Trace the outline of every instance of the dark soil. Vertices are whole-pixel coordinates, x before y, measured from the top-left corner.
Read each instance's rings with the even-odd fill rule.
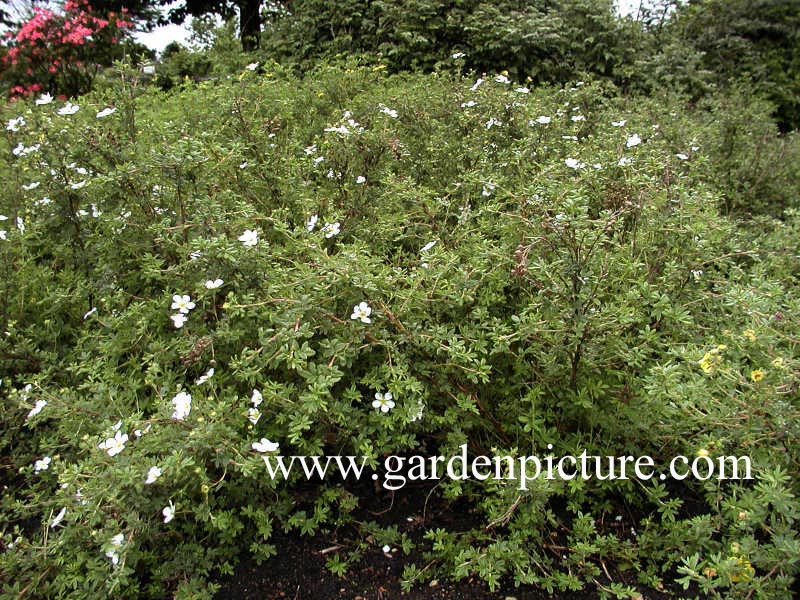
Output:
[[[512,598],[518,600],[586,600],[599,598],[597,591],[567,592],[551,596],[546,591],[530,586],[515,588],[511,582],[499,590],[491,592],[486,584],[477,578],[458,581],[433,580],[417,585],[408,593],[401,592],[400,582],[405,564],[415,563],[421,569],[426,563],[417,548],[407,557],[397,548],[386,554],[375,543],[360,560],[350,567],[343,578],[328,571],[324,563],[340,548],[343,553],[356,535],[354,531],[337,530],[311,537],[295,535],[275,534],[271,541],[277,548],[277,555],[260,565],[244,556],[234,575],[223,582],[215,600],[384,600],[400,598],[411,600],[468,600]],[[441,527],[453,531],[464,531],[478,524],[467,506],[452,506],[437,498],[427,490],[408,487],[394,495],[379,496],[359,490],[362,501],[354,517],[386,526],[395,525],[417,544],[426,530]],[[680,595],[642,590],[642,600],[662,600]],[[427,547],[428,542],[422,541],[417,547]],[[625,580],[612,572],[617,581]],[[636,581],[626,581],[630,585],[636,586]]]

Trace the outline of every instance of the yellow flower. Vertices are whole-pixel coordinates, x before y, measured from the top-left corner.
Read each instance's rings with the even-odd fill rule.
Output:
[[[699,457],[708,457],[710,454],[708,450],[704,448],[701,448],[697,450],[696,455]]]
[[[729,557],[736,561],[736,566],[738,567],[738,571],[731,575],[731,581],[736,582],[743,581],[747,581],[751,579],[755,573],[754,569],[749,561],[743,557]]]
[[[756,335],[754,330],[750,329],[747,329],[743,331],[743,336],[752,342],[756,340]]]
[[[782,357],[777,357],[779,358],[776,358],[771,362],[772,366],[776,367],[777,368],[782,368],[786,365],[784,365],[784,361]]]
[[[750,377],[753,382],[758,382],[762,380],[764,376],[764,372],[759,369],[754,369],[756,370],[751,371]]]

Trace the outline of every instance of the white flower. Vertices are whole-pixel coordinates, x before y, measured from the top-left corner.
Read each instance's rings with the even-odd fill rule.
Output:
[[[62,108],[58,109],[57,113],[62,116],[66,116],[74,114],[80,109],[80,106],[72,103],[68,101]]]
[[[435,240],[425,244],[420,250],[421,254],[426,252],[432,248],[437,244],[437,240]]]
[[[308,232],[312,232],[314,229],[318,221],[318,215],[314,214],[307,220],[306,224],[306,228]]]
[[[389,545],[385,545],[381,548],[384,553],[388,553],[391,551],[391,547]]]
[[[358,184],[362,184],[366,182],[366,178],[364,176],[360,175],[358,177],[357,175],[355,182]]]
[[[571,120],[574,122],[582,121],[585,120],[585,116],[578,114],[580,115],[575,115],[571,116]]]
[[[318,166],[320,164],[325,161],[325,158],[321,156],[313,159],[313,162],[314,166]]]
[[[577,159],[569,157],[564,162],[567,167],[571,168],[576,170],[584,167],[586,165]]]
[[[380,112],[387,115],[392,118],[396,118],[399,116],[398,115],[397,111],[382,105],[380,105]]]
[[[621,120],[619,121],[613,122],[612,120],[611,124],[612,126],[617,127],[624,127],[627,122],[627,120]]]
[[[515,92],[523,94],[527,94],[530,93],[530,89],[526,87],[518,87],[520,88],[515,88]]]
[[[461,104],[461,107],[464,108],[468,108],[476,106],[477,103],[473,100],[471,100]]]
[[[145,483],[147,485],[154,483],[162,474],[162,470],[157,466],[149,467],[146,478]]]
[[[683,153],[679,153],[675,155],[679,160],[684,160],[682,161],[688,160],[689,156]]]
[[[630,157],[626,157],[624,156],[620,158],[618,162],[618,166],[626,166],[631,164],[632,160]]]
[[[466,54],[462,52],[457,52],[453,54],[452,57],[453,60],[457,60],[466,56]]]
[[[219,288],[223,285],[224,281],[219,278],[213,280],[208,280],[204,282],[205,288],[210,290]]]
[[[418,403],[418,409],[415,414],[411,416],[411,422],[414,422],[419,420],[422,418],[425,407],[425,406],[420,400]]]
[[[215,368],[211,367],[201,376],[196,380],[195,385],[201,385],[208,381],[215,373]]]
[[[253,389],[250,401],[254,407],[258,407],[262,403],[263,399],[263,395],[257,389]]]
[[[181,313],[176,313],[178,314],[171,315],[170,318],[173,322],[175,328],[182,328],[188,319],[185,314]]]
[[[177,309],[181,313],[188,314],[191,309],[195,308],[195,303],[191,301],[190,295],[179,295],[175,294],[177,295],[173,295],[171,309]]]
[[[28,412],[27,419],[29,419],[34,416],[40,413],[47,404],[47,400],[37,400],[34,407]]]
[[[119,561],[119,556],[117,552],[121,547],[124,541],[124,536],[121,532],[111,538],[108,544],[109,548],[106,550],[105,555],[107,557],[111,560],[112,564],[117,565]]]
[[[114,107],[108,107],[96,113],[96,118],[103,118],[109,116],[114,113],[118,110]]]
[[[251,445],[252,449],[260,453],[273,452],[277,451],[279,447],[279,443],[275,442],[271,442],[266,438],[261,438],[260,442],[253,442]]]
[[[246,229],[238,238],[238,240],[242,242],[244,246],[250,247],[255,246],[258,242],[258,231]]]
[[[258,68],[259,64],[258,62],[253,62],[255,63],[251,63],[246,66],[245,69],[252,71],[254,71]]]
[[[497,185],[490,181],[485,183],[482,189],[481,193],[483,197],[490,197],[495,189]]]
[[[638,134],[634,134],[630,136],[629,136],[626,141],[626,147],[630,148],[639,145],[642,141],[639,135]]]
[[[395,404],[391,392],[386,392],[385,394],[378,391],[375,395],[375,399],[372,403],[373,408],[379,409],[383,413],[388,413],[390,409],[394,408]]]
[[[255,426],[259,420],[261,416],[260,411],[256,408],[248,408],[248,420]]]
[[[152,424],[148,424],[146,428],[143,430],[138,429],[134,430],[134,436],[138,438],[142,437],[143,434],[149,432],[152,426]]]
[[[507,76],[506,76],[502,74],[498,74],[494,79],[495,82],[503,84],[510,84],[510,81]]]
[[[7,240],[7,231],[5,230],[0,230],[0,240]]]
[[[536,118],[535,122],[539,124],[549,124],[552,120],[552,118],[548,116],[542,115]]]
[[[503,122],[493,117],[491,117],[486,123],[486,130],[490,129],[494,126],[502,126]]]
[[[82,180],[82,181],[71,184],[70,183],[70,188],[74,190],[77,190],[82,188],[86,186],[87,182],[86,180]]]
[[[125,444],[129,438],[127,434],[123,434],[121,431],[117,430],[114,437],[106,439],[105,441],[98,445],[99,448],[106,451],[108,455],[112,457],[120,453],[125,448]]]
[[[39,473],[37,472],[48,470],[52,459],[48,456],[46,456],[34,462],[34,473]]]
[[[325,238],[330,238],[340,233],[340,222],[328,223],[326,222],[322,228],[322,232],[324,233]]]
[[[475,83],[470,89],[470,91],[474,91],[485,81],[481,78],[478,78]]]
[[[54,528],[61,523],[66,513],[66,507],[62,507],[58,514],[52,519],[49,525],[49,528]]]
[[[363,323],[371,323],[370,315],[372,311],[371,307],[364,301],[363,301],[353,307],[353,311],[350,318],[354,320],[359,320]]]
[[[23,116],[19,116],[11,119],[7,122],[6,129],[12,132],[17,132],[27,124]]]
[[[175,513],[175,507],[171,499],[168,506],[162,509],[162,513],[164,518],[163,520],[165,524],[173,520]]]
[[[700,281],[703,274],[703,270],[692,270],[691,273],[695,282]]]
[[[574,141],[578,141],[578,137],[577,136],[569,135],[562,135],[562,139],[567,140]]]
[[[185,392],[180,392],[175,395],[171,401],[174,408],[171,418],[178,420],[184,420],[191,410],[192,399],[191,395]]]
[[[35,100],[35,104],[38,105],[45,105],[51,103],[54,99],[52,95],[48,93],[43,93],[39,98]]]
[[[310,155],[314,154],[317,150],[317,146],[318,145],[314,144],[311,145],[304,148],[304,152],[306,155]]]

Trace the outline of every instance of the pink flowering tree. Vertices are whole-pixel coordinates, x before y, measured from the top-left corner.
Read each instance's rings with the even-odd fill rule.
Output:
[[[34,7],[32,17],[15,31],[7,33],[0,65],[0,79],[12,99],[46,91],[52,94],[72,96],[88,91],[99,69],[110,64],[122,54],[121,42],[133,25],[125,8],[118,14],[111,12],[101,15],[93,11],[87,0],[66,0],[62,13],[41,7]]]

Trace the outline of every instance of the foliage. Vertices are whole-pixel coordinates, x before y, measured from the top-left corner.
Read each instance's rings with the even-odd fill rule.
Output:
[[[348,522],[367,486],[268,476],[264,459],[275,441],[282,455],[360,455],[379,471],[387,454],[456,455],[465,443],[471,455],[650,455],[662,466],[674,456],[750,455],[753,481],[531,480],[442,480],[434,493],[472,506],[481,524],[466,531],[430,530],[418,544],[432,564],[406,567],[408,587],[436,576],[533,583],[549,591],[592,587],[606,597],[623,597],[678,582],[721,598],[789,598],[797,571],[798,465],[798,268],[792,248],[800,226],[795,199],[780,198],[781,221],[765,216],[737,222],[724,208],[743,197],[739,179],[752,150],[728,124],[767,131],[764,104],[692,106],[679,97],[619,98],[605,81],[527,89],[492,71],[479,81],[441,74],[389,75],[374,66],[321,66],[301,79],[271,63],[164,93],[120,76],[74,105],[16,103],[4,109],[2,231],[0,374],[0,476],[6,488],[0,501],[0,598],[207,597],[243,550],[262,560],[280,551],[270,539],[277,528],[303,536]],[[399,537],[364,523],[358,553]],[[769,153],[779,141],[796,154],[796,138],[768,134],[759,141]],[[395,405],[385,412],[372,407],[375,394],[391,392]],[[776,170],[771,190],[796,172]],[[344,554],[328,562],[337,573],[347,568]]]
[[[17,31],[8,33],[9,43],[2,57],[0,68],[0,79],[12,98],[27,96],[41,91],[72,96],[90,91],[93,80],[101,66],[109,66],[113,60],[122,57],[123,47],[122,42],[126,32],[132,25],[125,8],[118,14],[112,12],[102,15],[92,12],[85,0],[65,2],[63,15],[39,6],[34,7],[31,19],[21,25]]]

